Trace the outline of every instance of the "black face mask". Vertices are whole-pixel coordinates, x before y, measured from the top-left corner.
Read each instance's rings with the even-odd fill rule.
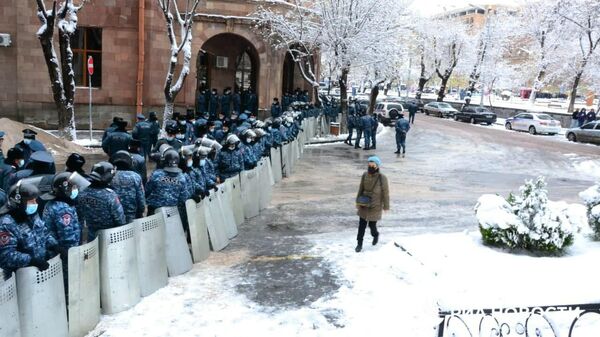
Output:
[[[369,166],[368,169],[368,173],[373,174],[377,172],[378,172],[379,169],[378,168]]]

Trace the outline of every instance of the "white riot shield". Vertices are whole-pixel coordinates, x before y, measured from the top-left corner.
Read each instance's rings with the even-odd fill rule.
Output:
[[[304,133],[302,130],[299,134],[298,142],[297,143],[299,151],[299,157],[302,158],[304,151],[305,140],[304,137]]]
[[[244,205],[244,214],[246,219],[249,219],[259,215],[259,209],[256,195],[259,193],[257,188],[258,186],[257,182],[258,178],[256,169],[246,171],[242,171],[241,176],[242,197]]]
[[[227,183],[222,183],[224,184],[219,185],[219,189],[216,194],[217,194],[217,198],[221,208],[223,216],[225,228],[227,235],[228,239],[232,239],[238,235],[238,231],[235,218],[234,213],[232,206],[232,199],[231,194],[232,192]]]
[[[271,181],[272,177],[270,174],[270,166],[267,158],[263,158],[260,163],[258,167],[259,167],[259,183],[260,189],[259,202],[260,210],[266,209],[269,205],[271,201],[272,195],[272,186]]]
[[[68,286],[69,332],[69,336],[74,337],[83,337],[96,326],[99,321],[101,312],[100,305],[100,286],[98,237],[91,242],[77,247],[70,248],[68,252]]]
[[[100,272],[101,305],[103,314],[114,314],[129,309],[139,302],[141,297],[140,287],[140,283],[138,275],[138,264],[134,223],[127,225],[99,231]]]
[[[19,313],[17,294],[16,277],[14,272],[8,280],[4,281],[2,273],[0,273],[0,316],[2,323],[0,326],[0,337],[21,337]]]
[[[162,213],[165,224],[166,234],[166,257],[168,273],[169,276],[175,276],[183,274],[192,269],[193,263],[190,251],[187,242],[186,236],[184,232],[181,218],[177,207],[161,207],[156,211]]]
[[[282,165],[281,148],[275,149],[276,148],[271,148],[271,163],[273,174],[274,179],[274,183],[279,183],[282,179]]]
[[[166,228],[163,215],[158,213],[157,214],[139,219],[134,220],[137,244],[138,268],[141,296],[148,296],[168,284],[168,275],[166,257]]]
[[[186,200],[186,209],[190,233],[192,255],[194,263],[198,263],[208,258],[210,250],[206,224],[204,200],[197,204],[192,200]]]
[[[206,221],[212,250],[215,251],[219,251],[225,248],[230,243],[223,225],[223,216],[214,191],[211,191],[210,195],[203,200],[207,203],[205,210]]]
[[[67,314],[65,298],[62,262],[59,255],[48,261],[49,268],[44,271],[40,271],[35,267],[20,268],[16,273],[16,279],[18,299],[20,328],[22,337],[64,337],[69,335],[68,329]]]
[[[289,173],[290,166],[289,161],[290,157],[289,152],[289,144],[286,144],[281,147],[282,173],[283,177],[289,177],[291,173],[290,171]]]
[[[266,168],[268,176],[269,176],[269,180],[268,182],[271,187],[275,184],[273,173],[273,169],[269,158],[268,157],[264,157],[266,158],[263,158]]]
[[[233,208],[233,212],[236,226],[240,226],[243,223],[245,218],[244,215],[244,210],[243,203],[241,186],[240,181],[240,175],[227,179],[226,182],[228,184],[231,191],[231,204]]]

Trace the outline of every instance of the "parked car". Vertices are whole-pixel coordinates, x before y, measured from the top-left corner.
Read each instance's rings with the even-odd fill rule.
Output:
[[[431,115],[443,118],[449,117],[453,117],[458,111],[449,104],[444,102],[430,102],[424,106],[423,110],[426,115]]]
[[[533,135],[540,133],[544,133],[554,135],[560,132],[561,128],[561,123],[549,115],[541,113],[522,113],[507,119],[506,118],[505,127],[508,130],[527,131]]]
[[[509,90],[503,90],[500,95],[503,101],[508,101],[513,95],[511,91]]]
[[[569,141],[578,142],[591,143],[600,145],[600,121],[594,121],[583,125],[583,126],[576,128],[568,129],[566,133],[565,132],[566,137]]]
[[[481,107],[468,106],[463,108],[460,112],[455,113],[454,118],[455,121],[460,121],[469,122],[474,124],[485,123],[489,125],[496,122],[497,118],[496,114],[485,108]]]
[[[391,124],[396,122],[398,118],[400,113],[404,113],[405,109],[401,103],[383,102],[385,103],[380,103],[376,104],[374,114],[376,114],[383,125],[387,126]]]

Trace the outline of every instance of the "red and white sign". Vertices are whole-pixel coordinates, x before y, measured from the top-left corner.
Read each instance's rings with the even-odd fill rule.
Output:
[[[92,56],[88,56],[87,65],[87,67],[89,75],[93,75],[94,71],[94,67],[93,58]]]

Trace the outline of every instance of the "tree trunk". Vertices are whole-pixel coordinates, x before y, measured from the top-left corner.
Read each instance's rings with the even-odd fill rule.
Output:
[[[166,98],[163,116],[163,122],[162,129],[164,130],[166,126],[166,122],[172,117],[174,110],[174,99],[170,99]]]
[[[579,84],[583,73],[581,71],[576,74],[571,90],[570,98],[568,108],[568,113],[572,113],[574,111],[574,107],[578,89]]]
[[[416,100],[417,99],[421,99],[422,94],[424,89],[424,87],[429,80],[428,78],[420,77],[419,80],[418,85],[418,89],[415,95]]]
[[[70,44],[70,34],[59,27],[59,42],[61,57],[62,76],[65,101],[65,112],[64,120],[68,123],[63,126],[59,126],[59,136],[72,140],[76,139],[76,131],[74,105],[75,87],[75,83],[73,65],[73,53]]]
[[[545,71],[543,68],[538,74],[535,79],[533,84],[531,93],[529,98],[529,102],[532,106],[533,105],[535,104],[536,96],[539,89],[541,89],[541,84],[543,79],[545,75]]]
[[[441,84],[440,89],[438,93],[437,101],[439,102],[443,102],[443,100],[446,94],[447,84],[449,80],[450,76],[445,76],[441,78]]]
[[[371,115],[375,109],[376,101],[380,90],[379,85],[384,82],[382,81],[379,82],[374,84],[371,90],[370,97],[369,106],[367,112],[367,114]]]
[[[346,133],[347,129],[346,121],[348,113],[347,87],[347,80],[350,68],[346,67],[341,69],[341,76],[339,80],[340,94],[340,106],[342,117],[340,124],[341,131]]]
[[[321,108],[322,104],[321,100],[319,96],[319,87],[317,86],[313,86],[314,98],[315,103],[314,104],[316,108]]]

